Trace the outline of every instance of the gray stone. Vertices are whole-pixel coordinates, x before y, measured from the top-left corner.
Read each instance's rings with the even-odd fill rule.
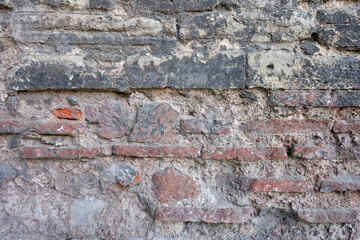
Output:
[[[20,175],[20,173],[19,171],[12,168],[8,166],[1,163],[0,164],[0,186],[3,185],[9,181],[15,178]]]
[[[18,98],[14,96],[9,96],[6,101],[6,107],[9,113],[13,116],[14,116],[18,115],[18,111],[19,105],[20,104]]]
[[[115,7],[116,3],[114,0],[89,0],[90,9],[91,8],[100,9],[109,10],[113,9]]]
[[[21,134],[17,134],[13,136],[12,136],[9,141],[9,144],[8,145],[10,149],[12,149],[16,147],[18,147],[22,145],[23,145],[21,139],[22,139],[22,135]]]
[[[70,105],[79,105],[78,99],[77,97],[73,95],[70,95],[66,97],[66,98]]]
[[[309,55],[314,55],[317,51],[318,53],[319,49],[314,43],[307,41],[305,42],[301,45],[301,47],[304,51],[305,53]]]
[[[335,11],[331,11],[323,10],[318,11],[317,18],[322,25],[321,26],[318,31],[317,39],[320,43],[339,48],[343,48],[351,50],[360,50],[360,11],[358,7],[352,8],[336,9]]]
[[[360,81],[357,80],[360,73],[360,59],[350,56],[346,56],[330,57],[326,56],[313,58],[311,59],[302,55],[297,54],[292,51],[278,50],[265,50],[261,51],[256,51],[249,53],[248,58],[249,67],[248,72],[248,87],[262,87],[272,89],[358,89],[360,86]]]
[[[110,189],[115,186],[114,185],[118,184],[124,187],[131,186],[135,185],[135,184],[139,183],[140,179],[140,174],[138,170],[137,170],[132,166],[127,164],[119,163],[115,163],[100,173],[101,183],[104,190]]]
[[[79,226],[84,226],[89,225],[92,221],[93,223],[102,211],[107,205],[107,202],[104,201],[91,196],[87,196],[82,199],[78,199],[74,200],[71,206],[72,224],[72,225],[76,227]]]

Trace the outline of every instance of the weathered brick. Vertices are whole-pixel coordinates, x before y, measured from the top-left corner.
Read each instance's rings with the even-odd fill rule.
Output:
[[[335,152],[331,149],[326,147],[310,146],[295,146],[292,151],[291,154],[291,156],[296,158],[311,159],[328,159],[335,158]]]
[[[311,209],[306,209],[298,210],[297,213],[300,219],[304,220],[304,221],[312,223],[341,223],[354,222],[358,219],[359,211],[354,209],[334,209],[328,208],[324,209],[318,208],[313,209],[309,208]]]
[[[40,134],[51,135],[78,135],[84,133],[85,129],[84,125],[82,123],[74,122],[69,122],[66,121],[62,122],[42,122],[34,124],[34,128],[33,126],[34,131],[35,131]]]
[[[149,157],[164,158],[162,157],[177,158],[179,157],[184,158],[195,158],[200,156],[200,148],[196,147],[180,146],[141,146],[121,145],[115,145],[114,148],[114,155],[121,155],[128,156],[146,158],[144,157]]]
[[[360,133],[360,120],[346,121],[342,120],[342,121],[335,122],[335,123],[333,127],[333,131],[336,133]]]
[[[198,196],[199,192],[196,183],[191,176],[188,175],[173,167],[170,167],[163,171],[155,173],[153,177],[154,189],[155,194],[158,200],[162,203],[172,203],[176,202],[180,200],[192,198]]]
[[[153,103],[144,105],[137,111],[137,121],[134,127],[130,136],[130,141],[141,142],[168,142],[172,141],[177,131],[177,126],[179,122],[179,113],[172,108],[169,104],[165,103]]]
[[[57,108],[59,109],[55,109],[54,112],[55,117],[62,119],[76,120],[80,120],[82,115],[81,111],[79,109],[73,108]]]
[[[210,208],[204,208],[182,207],[161,207],[156,209],[156,220],[162,221],[179,222],[195,222],[218,223],[241,223],[246,222],[252,218],[254,213],[253,209],[249,207],[227,208],[216,208],[218,207]]]
[[[99,119],[101,114],[100,113],[98,108],[94,106],[86,106],[85,109],[85,119],[91,123],[99,123]]]
[[[305,91],[293,90],[291,91],[274,91],[270,93],[270,103],[275,106],[280,106],[303,107],[356,107],[360,106],[360,91],[340,91],[334,92],[323,90],[311,90]]]
[[[112,155],[111,154],[111,150],[106,148],[98,147],[91,148],[87,147],[69,148],[61,148],[39,147],[24,147],[20,149],[20,155],[19,155],[21,159],[71,159],[92,158]]]
[[[329,132],[331,128],[329,121],[325,120],[321,121],[309,120],[288,120],[274,119],[272,120],[268,120],[250,121],[244,124],[241,128],[245,133],[268,134],[285,134],[300,133],[304,133]]]
[[[258,178],[256,179],[251,179],[249,182],[249,186],[248,190],[250,191],[259,192],[309,192],[314,191],[306,180],[292,179],[264,179]]]
[[[360,190],[360,176],[341,176],[339,177],[331,178],[322,180],[321,182],[321,186],[320,191],[323,192],[342,191],[340,192],[347,191],[355,191]]]
[[[21,133],[25,132],[32,131],[36,132],[40,134],[53,135],[78,135],[84,132],[84,127],[83,123],[62,121],[60,122],[26,122],[18,120],[2,120],[0,123],[0,134],[8,134]]]
[[[204,159],[225,160],[229,160],[233,159],[243,161],[271,160],[283,160],[287,159],[287,153],[285,148],[277,147],[250,148],[242,148],[220,147],[215,148],[206,148],[202,150],[202,158]]]

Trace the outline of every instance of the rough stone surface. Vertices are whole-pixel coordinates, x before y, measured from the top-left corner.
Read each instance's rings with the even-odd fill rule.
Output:
[[[9,240],[152,239],[156,240],[171,239],[297,239],[360,239],[359,209],[360,143],[360,10],[359,0],[82,0],[0,0],[0,239]]]

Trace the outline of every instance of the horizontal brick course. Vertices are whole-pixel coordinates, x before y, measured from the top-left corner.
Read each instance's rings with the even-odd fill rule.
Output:
[[[95,147],[93,148],[86,147],[70,148],[63,148],[41,147],[24,147],[20,149],[20,155],[19,155],[21,159],[67,159],[67,160],[87,158],[93,158],[97,157],[108,156],[112,154],[110,148]]]
[[[13,134],[26,132],[31,131],[36,132],[40,134],[51,135],[77,135],[82,134],[85,130],[84,125],[81,123],[68,121],[54,122],[27,122],[16,120],[0,120],[0,134]]]
[[[288,179],[267,179],[255,178],[257,179],[252,179],[250,180],[250,184],[248,189],[249,191],[260,192],[312,192],[313,190],[309,184],[306,180]]]
[[[161,207],[156,209],[156,220],[164,221],[179,222],[195,222],[218,223],[240,223],[245,222],[251,219],[253,215],[254,210],[250,207],[228,208],[204,208],[182,207]]]

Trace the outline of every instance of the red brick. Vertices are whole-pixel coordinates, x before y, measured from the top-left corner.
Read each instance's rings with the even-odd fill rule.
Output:
[[[331,208],[323,209],[317,208],[315,209],[304,209],[297,211],[298,216],[303,220],[310,223],[343,223],[354,222],[358,219],[359,211],[354,209],[329,209]]]
[[[179,121],[179,113],[172,108],[169,104],[165,103],[152,103],[143,105],[137,112],[137,118],[136,123],[134,127],[130,136],[130,141],[139,142],[172,142],[177,132],[177,128]]]
[[[351,121],[339,121],[335,123],[333,127],[333,131],[336,133],[360,133],[360,120],[355,120]]]
[[[84,132],[84,125],[81,123],[68,121],[54,122],[26,122],[15,120],[4,120],[0,122],[0,134],[9,134],[20,133],[30,131],[36,132],[40,134],[53,135],[78,135]]]
[[[314,190],[310,187],[310,186],[306,180],[286,179],[262,179],[258,178],[260,179],[251,179],[249,182],[249,186],[248,190],[250,191],[259,192],[310,192]]]
[[[338,91],[334,92],[323,90],[311,90],[305,91],[291,90],[289,91],[273,91],[270,95],[270,101],[271,105],[280,106],[303,107],[301,106],[314,107],[356,107],[360,106],[360,91]]]
[[[34,129],[37,133],[41,134],[50,135],[78,135],[84,133],[85,129],[83,124],[82,123],[67,121],[69,122],[46,122],[38,123],[34,124]]]
[[[190,158],[194,158],[200,156],[200,149],[196,147],[178,146],[140,146],[122,145],[114,146],[114,151],[115,155],[120,155],[136,157],[143,157],[141,158],[148,157],[169,157],[173,158],[177,157]]]
[[[329,121],[325,120],[321,121],[307,120],[286,120],[275,119],[271,120],[266,120],[252,121],[248,122],[240,128],[246,133],[267,134],[282,134],[303,133],[329,132],[331,128]]]
[[[25,159],[75,159],[88,158],[92,158],[111,155],[111,150],[99,147],[93,148],[85,148],[81,147],[77,148],[61,148],[39,147],[23,147],[20,151],[20,158]]]
[[[342,192],[347,191],[355,191],[360,190],[360,176],[344,176],[340,177],[332,178],[322,180],[321,182],[321,186],[320,191],[323,192],[327,192],[338,191]]]
[[[55,117],[62,119],[76,120],[80,120],[82,115],[81,111],[79,109],[73,108],[57,108],[59,109],[55,109],[54,112]]]
[[[156,209],[156,220],[162,221],[179,222],[195,222],[218,223],[241,223],[246,222],[252,218],[254,213],[253,209],[249,207],[227,208],[203,208],[181,207],[162,207]]]
[[[172,167],[168,167],[165,171],[155,173],[153,177],[154,189],[155,194],[158,200],[162,203],[173,203],[183,199],[187,199],[196,197],[199,193],[195,182],[192,177],[184,173],[179,170]]]
[[[287,159],[287,154],[285,148],[275,147],[253,148],[235,148],[219,147],[217,148],[213,148],[203,149],[202,154],[203,159],[226,160],[232,160],[230,159],[245,161],[268,160],[283,160]]]
[[[292,157],[296,158],[311,159],[328,159],[335,158],[335,156],[334,152],[330,149],[325,147],[311,146],[295,146],[292,151]]]

